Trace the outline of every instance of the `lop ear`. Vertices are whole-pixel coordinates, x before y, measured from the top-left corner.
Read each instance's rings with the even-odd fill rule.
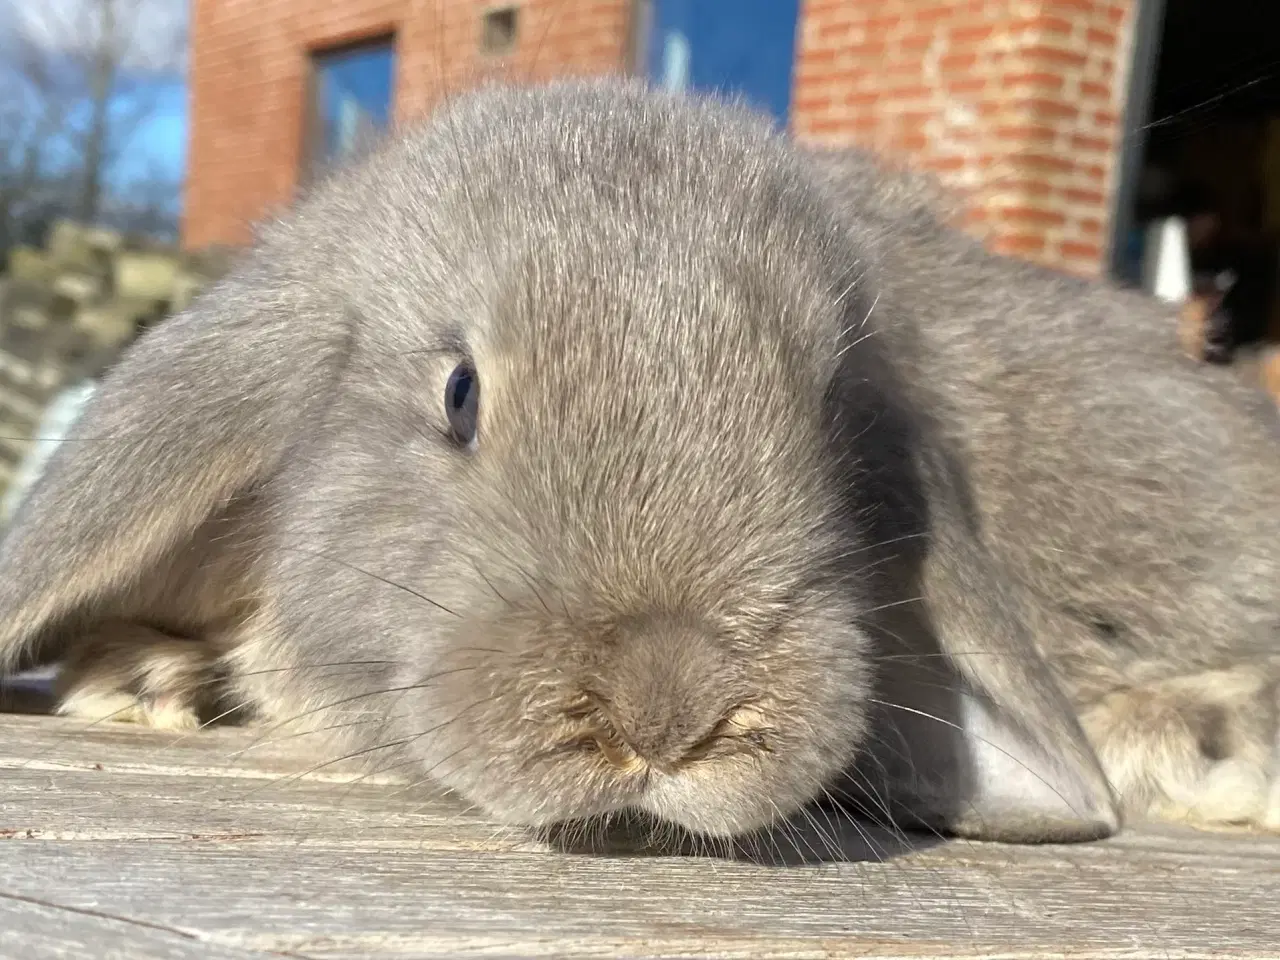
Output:
[[[307,311],[282,299],[279,285],[253,263],[208,290],[192,307],[146,332],[110,371],[16,513],[0,547],[0,674],[20,668],[34,653],[48,628],[87,605],[125,587],[183,538],[192,534],[219,504],[268,475],[280,458],[310,404],[318,398],[343,340],[342,318]]]
[[[1023,843],[1084,841],[1106,837],[1120,828],[1120,813],[1113,791],[1071,705],[1034,643],[1032,622],[1014,583],[997,565],[980,540],[960,473],[940,456],[922,470],[929,499],[925,545],[912,564],[916,603],[899,605],[872,630],[879,669],[867,749],[848,786],[862,796],[862,808],[902,826],[922,826],[976,839]]]
[[[912,237],[924,238],[922,249],[937,253],[933,240],[954,203],[931,179],[889,166],[861,151],[812,149],[805,152],[853,243],[875,266],[862,271],[882,295],[874,321],[867,306],[854,321],[877,323],[877,339],[844,354],[850,382],[890,383],[899,396],[865,422],[847,424],[849,433],[876,445],[877,455],[894,459],[884,482],[871,492],[865,515],[889,514],[908,527],[874,531],[877,542],[898,544],[889,560],[899,566],[878,613],[870,626],[878,675],[865,751],[845,785],[863,811],[903,826],[922,826],[976,838],[1020,842],[1088,840],[1114,833],[1121,822],[1115,796],[1071,706],[1035,644],[1034,625],[1017,585],[984,546],[961,458],[951,447],[950,432],[928,414],[946,408],[948,398],[932,386],[930,365],[910,325],[883,319],[904,308],[897,300],[918,267]],[[845,417],[863,418],[857,398],[845,403]],[[896,436],[889,410],[908,410]],[[880,372],[870,379],[853,365],[874,363]]]

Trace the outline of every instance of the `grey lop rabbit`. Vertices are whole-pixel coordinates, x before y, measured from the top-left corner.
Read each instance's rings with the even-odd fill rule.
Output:
[[[504,822],[534,827],[630,809],[708,837],[744,835],[836,793],[898,824],[1008,841],[1084,840],[1113,834],[1128,816],[1276,824],[1280,448],[1261,395],[1204,377],[1178,356],[1167,311],[1141,298],[993,257],[941,224],[930,191],[854,152],[807,153],[745,108],[604,79],[470,92],[325,185],[265,232],[250,257],[190,309],[145,335],[113,370],[19,513],[0,550],[0,666],[62,662],[61,711],[183,728],[223,708],[331,737],[326,749],[431,778]]]

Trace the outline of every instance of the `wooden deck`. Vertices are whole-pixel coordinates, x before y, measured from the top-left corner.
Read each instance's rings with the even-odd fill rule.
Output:
[[[316,763],[301,740],[248,747],[262,736],[249,730],[211,730],[181,737],[117,724],[87,725],[43,716],[0,715],[0,957],[9,960],[56,958],[437,957],[906,957],[1103,958],[1280,957],[1280,837],[1168,830],[1130,833],[1102,844],[1025,848],[954,842],[876,862],[869,846],[850,825],[841,830],[842,860],[787,867],[694,856],[592,855],[552,849],[497,828],[446,799],[387,781],[358,780],[330,769],[301,779],[294,774]],[[794,847],[822,850],[833,825],[821,822],[821,831],[796,836]]]

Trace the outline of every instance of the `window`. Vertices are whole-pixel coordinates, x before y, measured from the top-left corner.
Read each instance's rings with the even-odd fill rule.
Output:
[[[389,125],[392,113],[395,53],[393,37],[382,40],[313,54],[309,111],[307,164],[312,175],[344,162],[358,152],[368,141]]]
[[[692,90],[741,97],[757,108],[771,113],[780,125],[786,125],[791,107],[796,38],[800,13],[800,0],[648,0],[636,13],[635,27],[642,67],[653,83],[671,90]]]

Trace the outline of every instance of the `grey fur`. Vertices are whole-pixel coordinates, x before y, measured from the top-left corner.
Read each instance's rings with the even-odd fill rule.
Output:
[[[334,746],[441,781],[506,822],[537,825],[633,806],[699,833],[747,832],[836,789],[895,819],[1004,840],[1087,839],[1115,831],[1123,813],[1221,818],[1220,783],[1275,778],[1280,453],[1263,399],[1179,360],[1168,313],[1141,299],[995,258],[937,223],[929,191],[854,154],[809,156],[744,110],[611,80],[469,93],[328,184],[265,234],[251,259],[186,313],[146,335],[112,374],[20,513],[0,552],[0,665],[70,657],[65,709],[87,715],[123,704],[145,723],[190,724],[208,671],[230,675],[227,696],[273,723],[328,730]],[[463,356],[480,371],[480,441],[473,452],[445,437],[444,382]],[[1266,820],[1265,799],[1232,818]]]

